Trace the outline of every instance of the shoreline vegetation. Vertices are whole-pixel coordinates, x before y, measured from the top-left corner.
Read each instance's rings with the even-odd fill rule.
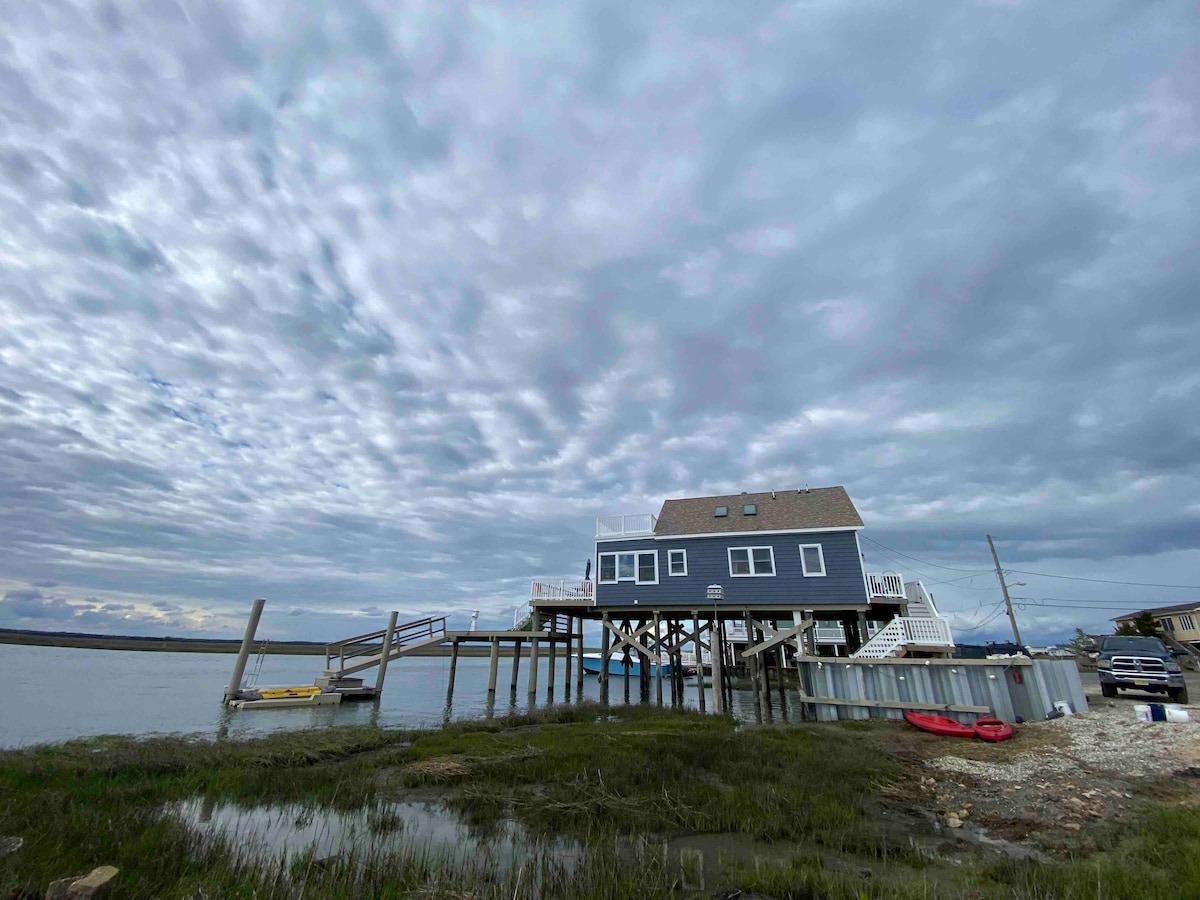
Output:
[[[523,716],[454,723],[442,729],[417,731],[345,726],[224,742],[188,737],[132,738],[113,736],[0,752],[0,834],[23,838],[21,850],[0,859],[0,898],[39,897],[52,880],[107,864],[120,870],[113,898],[557,897],[578,898],[688,897],[827,898],[1022,898],[1050,900],[1200,896],[1200,831],[1190,790],[1151,780],[1136,789],[1137,816],[1128,824],[1099,823],[1075,845],[1030,858],[949,835],[922,806],[923,748],[945,747],[887,721],[751,727],[689,711],[579,704]],[[252,853],[250,836],[201,832],[170,812],[190,803],[288,810],[296,825],[361,813],[370,824],[358,844],[333,855]],[[392,810],[417,801],[445,806],[479,842],[518,827],[529,843],[507,866],[485,853],[468,860],[444,856]],[[1019,737],[997,755],[1021,753]]]
[[[0,629],[0,644],[123,651],[168,652],[236,654],[240,647],[241,639],[220,639],[126,636],[113,636],[85,633],[51,632],[11,629]],[[267,655],[324,656],[326,643],[299,641],[274,641],[257,637],[254,643],[254,654],[263,652]],[[450,646],[432,646],[412,651],[411,656],[448,657],[452,654]],[[487,657],[491,651],[486,645],[474,646],[464,643],[459,646],[459,655],[463,657]],[[529,647],[523,647],[521,657],[529,657]],[[511,651],[505,650],[506,654],[511,658]]]

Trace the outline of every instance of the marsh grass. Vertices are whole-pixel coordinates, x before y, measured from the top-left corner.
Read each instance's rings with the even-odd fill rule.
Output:
[[[1057,865],[1022,863],[961,868],[930,860],[880,826],[880,795],[903,775],[902,767],[884,748],[880,726],[804,725],[780,728],[741,728],[728,719],[647,708],[607,709],[582,704],[525,716],[455,724],[438,731],[414,732],[341,728],[275,734],[253,740],[221,743],[185,738],[134,739],[111,737],[0,753],[0,834],[22,835],[27,842],[20,854],[0,861],[0,897],[38,896],[50,880],[108,863],[121,869],[119,896],[136,898],[567,897],[712,896],[716,888],[782,898],[1017,897],[1044,900],[1200,896],[1200,829],[1191,810],[1161,807],[1096,857]],[[304,816],[321,817],[324,810],[359,811],[387,852],[371,844],[324,860],[306,852],[267,859],[242,843],[192,829],[166,812],[171,804],[200,796],[247,805],[298,804]],[[519,857],[501,865],[485,854],[477,861],[449,858],[410,834],[386,805],[413,793],[440,796],[469,823],[483,830],[517,820],[532,838]],[[664,852],[629,853],[630,840],[654,848],[662,835],[729,834],[796,849],[786,860],[732,860],[705,895],[685,889],[686,873]],[[563,840],[582,851],[563,855]]]

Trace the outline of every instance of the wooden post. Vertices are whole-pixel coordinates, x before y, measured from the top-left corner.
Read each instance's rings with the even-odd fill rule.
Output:
[[[447,704],[451,702],[454,689],[459,650],[459,641],[457,637],[452,640],[452,647],[450,667],[448,680],[447,699]]]
[[[518,686],[518,677],[522,640],[519,638],[514,641],[510,690],[511,692],[516,693]]]
[[[550,634],[547,644],[548,668],[547,690],[549,699],[553,701],[554,696],[556,671],[557,629],[558,617],[557,613],[552,613],[550,620],[550,626],[548,630]]]
[[[603,613],[601,621],[601,650],[600,669],[598,677],[600,683],[601,703],[607,705],[609,701],[609,676],[610,640],[609,621],[607,613]]]
[[[663,663],[661,625],[660,613],[656,611],[653,616],[655,641],[655,662],[654,673],[657,704],[660,708],[663,704],[662,667]]]
[[[532,705],[537,688],[539,639],[531,637],[530,644],[530,653],[528,683],[527,691]],[[541,630],[540,611],[535,607],[532,614],[531,623],[532,632],[536,633]]]
[[[577,659],[576,686],[577,694],[582,695],[584,682],[584,618],[582,614],[578,618],[578,630]]]
[[[755,655],[758,657],[764,708],[769,716],[772,712],[772,708],[770,684],[770,667],[767,652],[763,652]],[[765,633],[759,629],[755,629],[755,643],[761,643],[765,638]]]
[[[723,687],[726,697],[726,711],[732,710],[733,702],[733,674],[735,670],[732,648],[729,641],[724,621],[723,620],[720,627],[723,647]]]
[[[706,712],[706,707],[703,674],[702,646],[698,611],[692,610],[692,617],[694,632],[693,637],[696,656],[696,679],[698,694],[699,711]]]
[[[787,711],[787,706],[786,687],[784,679],[784,658],[785,648],[783,643],[776,645],[776,671],[781,713],[785,722],[788,720]]]
[[[622,655],[624,674],[624,700],[627,705],[630,700],[630,655],[631,651],[628,644],[623,644],[622,649],[623,653]],[[631,629],[629,619],[622,620],[622,630],[627,636]]]
[[[497,682],[499,649],[499,639],[494,636],[491,640],[489,671],[488,693],[490,697],[494,697],[496,692]]]
[[[248,658],[266,600],[261,598],[254,600],[232,675],[224,694],[225,701],[235,698],[240,689]]]
[[[713,712],[719,715],[724,714],[725,711],[722,656],[723,652],[723,643],[721,639],[721,624],[716,618],[716,612],[710,628],[710,654],[712,662],[712,688]]]
[[[761,694],[759,686],[757,654],[750,654],[749,659],[749,666],[756,722],[761,725],[763,721],[762,712]],[[744,611],[745,617],[748,647],[754,643],[755,629],[749,611]]]
[[[639,651],[636,658],[639,666],[639,696],[640,702],[645,703],[649,702],[651,673],[650,668],[650,662],[646,654]],[[638,648],[646,647],[648,650],[648,639],[644,634],[640,634],[637,639]],[[639,619],[636,626],[638,632],[647,624],[645,619]]]
[[[377,698],[382,694],[389,660],[391,645],[395,628],[398,612],[393,610],[390,614],[381,649],[381,654],[378,673],[375,688],[375,697]]]
[[[564,656],[564,699],[570,699],[572,675],[573,656],[574,618],[569,613],[566,617],[566,628],[565,633],[567,638],[566,649]]]

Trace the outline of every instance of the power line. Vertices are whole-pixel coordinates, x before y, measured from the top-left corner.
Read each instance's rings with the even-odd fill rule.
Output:
[[[994,605],[998,607],[994,612],[982,621],[977,624],[969,626],[955,628],[959,633],[975,631],[990,623],[999,617],[1004,611],[1002,607],[1003,601],[999,601]]]
[[[1152,587],[1170,589],[1189,589],[1200,590],[1200,585],[1189,585],[1149,583],[1090,578],[1075,576],[1059,575],[1014,569],[1007,569],[1007,571],[1025,575],[1086,582],[1095,583],[1145,587]]]
[[[930,584],[952,584],[961,589],[980,590],[992,590],[992,587],[981,587],[973,585],[956,584],[959,582],[991,574],[989,570],[984,570],[972,572],[968,570],[952,569],[956,571],[968,571],[969,574],[958,578],[948,579],[940,579],[923,572],[910,565],[904,566],[912,570]],[[864,538],[895,558],[899,557],[924,563],[923,561],[891,549],[869,538]],[[950,568],[952,567],[937,566],[940,568]],[[935,566],[938,564],[928,563]]]
[[[946,566],[920,559],[890,548],[871,538],[861,534],[860,537],[881,548],[911,560],[917,562],[937,568],[969,573],[976,574],[987,574],[989,570],[971,570],[962,568]]]

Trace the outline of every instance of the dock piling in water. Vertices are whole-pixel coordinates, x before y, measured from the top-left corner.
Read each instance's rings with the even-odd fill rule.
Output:
[[[247,662],[265,603],[265,599],[259,598],[254,600],[241,645],[235,662],[235,666],[229,684],[226,688],[224,696],[224,702],[235,698],[240,689]]]

